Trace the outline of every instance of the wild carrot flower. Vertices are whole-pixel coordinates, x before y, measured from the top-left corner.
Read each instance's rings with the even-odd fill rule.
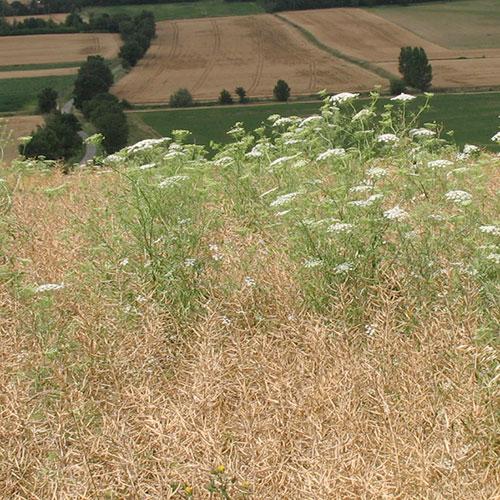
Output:
[[[248,276],[244,278],[244,285],[247,287],[254,287],[256,284],[256,282],[254,278]]]
[[[389,133],[385,133],[387,134],[382,134],[377,137],[377,142],[382,143],[391,144],[389,143],[394,143],[398,142],[398,138],[395,134]]]
[[[300,194],[302,193],[298,192],[290,192],[292,193],[285,194],[280,196],[273,201],[269,206],[273,207],[281,206],[291,201],[295,198]]]
[[[362,207],[366,207],[370,206],[376,202],[377,201],[383,198],[383,194],[373,194],[375,195],[371,195],[368,199],[364,200],[357,200],[349,202],[349,205],[353,206]]]
[[[319,154],[316,159],[318,161],[323,161],[333,157],[340,157],[345,156],[346,152],[344,148],[333,148],[325,151]]]
[[[338,234],[339,233],[347,233],[351,232],[353,228],[353,224],[345,223],[336,223],[331,225],[327,228],[327,232],[332,233]]]
[[[149,164],[145,164],[138,167],[139,170],[147,170],[156,167],[156,163],[147,163]]]
[[[483,225],[485,226],[480,226],[480,231],[486,234],[488,234],[496,236],[500,236],[500,227],[493,225]]]
[[[452,166],[454,164],[452,161],[444,159],[440,159],[436,160],[428,161],[427,166],[430,168],[444,168]]]
[[[399,205],[397,205],[392,208],[384,212],[384,217],[390,220],[402,220],[408,217],[408,213],[404,210],[399,207]]]
[[[184,175],[175,175],[177,176],[172,176],[164,179],[164,180],[159,183],[158,187],[163,188],[167,188],[175,185],[182,181],[188,179],[188,176]]]
[[[496,133],[491,139],[493,142],[497,142],[500,143],[500,132]]]
[[[342,92],[333,96],[329,99],[332,104],[341,104],[352,100],[357,98],[359,95],[359,93]]]
[[[308,258],[304,263],[304,267],[307,268],[314,268],[322,265],[323,263],[324,262],[320,259],[316,258]]]
[[[469,193],[465,191],[461,190],[453,190],[446,193],[445,196],[446,199],[460,205],[467,205],[471,203],[472,199],[472,195]]]
[[[486,258],[491,261],[495,263],[496,264],[500,264],[500,254],[498,253],[490,253]]]
[[[387,170],[383,168],[379,167],[373,167],[367,170],[367,176],[372,179],[374,178],[376,179],[381,178],[387,175]]]
[[[39,286],[34,289],[35,293],[42,293],[48,291],[53,291],[65,288],[65,287],[64,283],[57,284],[55,283],[47,283],[49,284],[44,284]]]
[[[354,268],[353,264],[349,262],[344,262],[334,267],[334,270],[336,274],[341,274],[346,273],[350,271]]]
[[[409,133],[410,137],[415,138],[430,138],[435,136],[437,134],[433,131],[425,128],[419,128],[415,129],[411,129]]]
[[[395,101],[406,102],[412,101],[417,98],[415,96],[404,93],[399,94],[399,95],[392,98],[391,97],[391,101]]]

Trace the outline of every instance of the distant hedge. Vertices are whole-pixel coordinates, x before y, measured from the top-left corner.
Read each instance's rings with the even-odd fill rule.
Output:
[[[299,10],[334,7],[353,7],[366,6],[389,5],[408,5],[418,3],[430,2],[435,0],[260,0],[260,2],[268,12],[272,12],[288,10]],[[243,0],[224,0],[228,2],[241,1]],[[450,1],[454,0],[446,0]]]

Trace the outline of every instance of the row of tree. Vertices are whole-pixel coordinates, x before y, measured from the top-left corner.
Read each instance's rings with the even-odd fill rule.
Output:
[[[290,10],[298,10],[322,8],[341,7],[352,7],[367,6],[388,5],[394,4],[401,5],[408,5],[416,3],[422,3],[436,0],[258,0],[268,12],[272,12]],[[225,0],[227,2],[244,1],[246,0]]]

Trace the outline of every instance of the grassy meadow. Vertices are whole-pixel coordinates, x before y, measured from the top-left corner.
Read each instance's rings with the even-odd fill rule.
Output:
[[[86,15],[104,13],[114,14],[117,13],[125,13],[130,15],[134,15],[138,14],[144,10],[148,10],[154,12],[156,21],[210,17],[250,15],[262,13],[265,11],[255,2],[224,2],[224,0],[204,0],[197,2],[185,2],[165,4],[147,4],[115,6],[107,6],[98,8],[90,7],[85,11]]]
[[[23,71],[43,69],[68,68],[79,67],[82,63],[82,61],[77,61],[73,62],[50,63],[30,64],[24,64],[6,65],[0,66],[0,72],[9,71]]]
[[[269,115],[277,113],[286,116],[296,115],[305,116],[317,112],[321,102],[292,102],[285,104],[275,103],[259,105],[231,106],[210,108],[143,112],[138,114],[142,120],[161,135],[169,135],[173,129],[186,129],[192,131],[194,141],[199,144],[208,145],[210,141],[227,142],[231,139],[225,134],[237,121],[243,122],[248,129],[257,128]],[[496,131],[500,121],[498,117],[500,102],[500,93],[480,93],[476,94],[436,94],[431,102],[431,109],[423,115],[422,121],[435,121],[443,124],[445,129],[455,131],[454,140],[460,145],[471,143],[500,152],[500,147],[492,143],[490,139]],[[420,104],[424,98],[420,97],[415,103]],[[383,104],[389,102],[386,98],[379,101]]]
[[[0,172],[0,498],[85,498],[246,499],[447,498],[459,500],[496,498],[498,491],[498,348],[500,239],[498,220],[499,157],[472,147],[462,151],[442,140],[437,127],[416,128],[417,118],[402,101],[382,111],[373,103],[344,95],[325,102],[317,114],[304,119],[270,117],[268,133],[232,128],[230,142],[209,159],[203,147],[189,144],[187,134],[177,130],[170,139],[146,140],[64,175],[54,162],[24,160]]]
[[[26,114],[32,113],[36,110],[38,93],[44,88],[48,87],[52,87],[62,95],[70,92],[76,75],[69,75],[67,76],[53,76],[29,78],[0,79],[0,113],[15,113],[22,112]]]
[[[454,0],[450,2],[441,1],[403,6],[382,6],[370,8],[369,11],[379,15],[429,40],[448,48],[463,49],[486,48],[500,48],[500,2],[496,0]]]

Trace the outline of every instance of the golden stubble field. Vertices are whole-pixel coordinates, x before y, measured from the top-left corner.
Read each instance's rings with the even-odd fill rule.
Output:
[[[78,34],[57,34],[10,36],[0,37],[0,66],[32,64],[44,64],[82,61],[91,55],[100,55],[107,59],[115,57],[118,53],[120,45],[120,38],[118,34],[102,33],[80,33]]]
[[[39,115],[27,115],[25,116],[16,116],[8,117],[4,119],[0,119],[0,137],[6,137],[7,139],[0,154],[0,165],[3,163],[8,165],[10,162],[18,156],[19,137],[30,135],[35,128],[43,123],[43,118]]]
[[[352,90],[368,90],[379,84],[385,83],[380,77],[364,69],[331,56],[306,40],[299,31],[272,15],[251,16],[157,22],[157,36],[147,54],[132,71],[115,85],[113,93],[134,103],[159,103],[167,101],[170,95],[181,87],[187,88],[195,99],[215,99],[223,88],[233,91],[237,86],[243,86],[251,97],[270,97],[277,79],[285,79],[291,87],[293,95],[309,95],[324,89],[337,92],[348,88]]]
[[[443,46],[428,40],[384,18],[361,9],[343,8],[289,12],[279,15],[310,32],[320,42],[352,57],[371,63],[398,75],[398,60],[400,48],[404,46],[419,46],[425,49],[432,63],[434,71],[434,86],[443,88],[456,87],[482,87],[500,85],[500,48],[480,48],[456,49]],[[441,30],[453,30],[453,25],[443,26]]]

